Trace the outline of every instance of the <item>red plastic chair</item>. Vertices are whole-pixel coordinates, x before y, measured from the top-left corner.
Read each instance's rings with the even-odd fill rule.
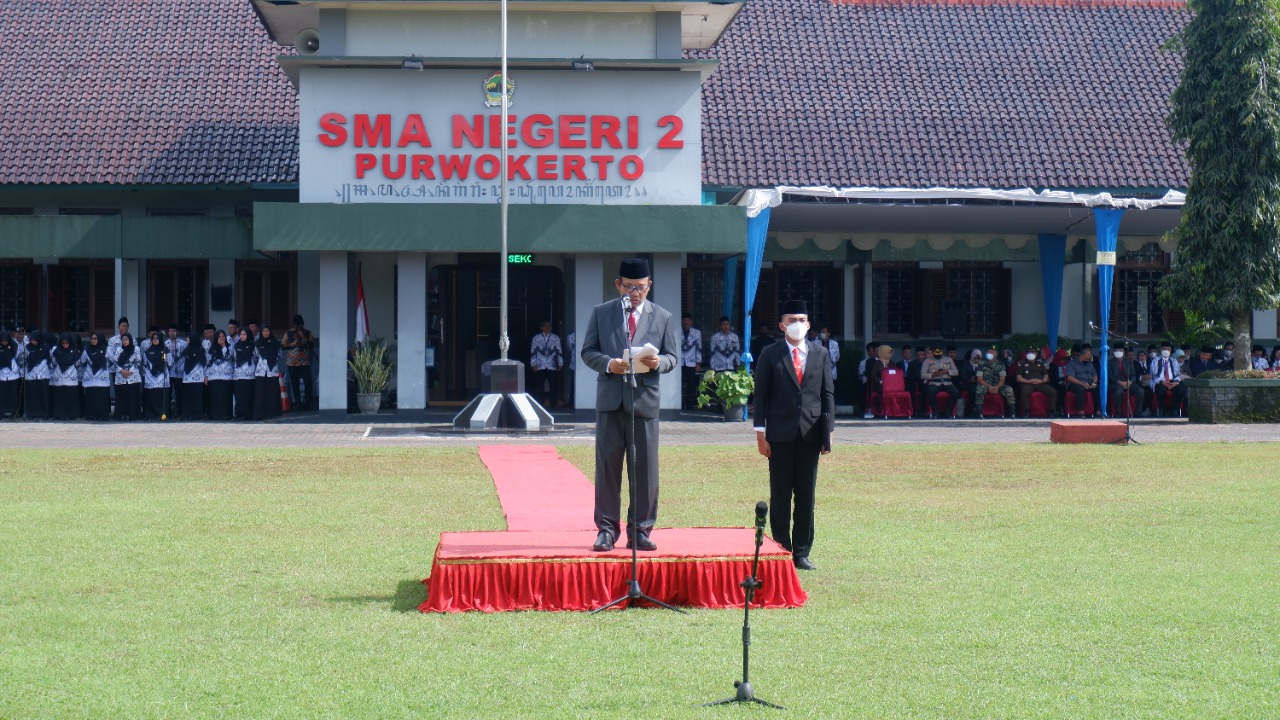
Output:
[[[1076,407],[1074,393],[1067,392],[1065,395],[1064,406],[1065,412],[1068,417],[1081,414]],[[1085,403],[1084,416],[1092,416],[1096,411],[1092,393],[1085,393]]]
[[[1111,417],[1123,418],[1125,415],[1125,410],[1123,404],[1117,408],[1117,403],[1109,397],[1107,405],[1108,413]],[[1136,417],[1139,413],[1135,395],[1131,393],[1122,393],[1130,415]]]
[[[1049,414],[1047,399],[1044,394],[1034,392],[1030,394],[1029,405],[1029,416],[1033,418],[1039,418],[1043,419],[1048,418]]]
[[[994,393],[988,392],[984,397],[982,412],[982,417],[1003,417],[1006,410],[1005,403],[1002,396],[998,393]]]
[[[882,373],[882,392],[880,400],[880,415],[885,418],[892,417],[900,417],[909,418],[913,415],[911,394],[905,390],[905,377],[902,370],[890,367],[885,369]]]
[[[937,406],[945,406],[950,400],[951,396],[948,391],[940,391],[935,395]],[[926,407],[930,417],[935,417],[933,407],[928,403],[927,394],[926,397]],[[956,408],[953,406],[951,417],[956,418]]]

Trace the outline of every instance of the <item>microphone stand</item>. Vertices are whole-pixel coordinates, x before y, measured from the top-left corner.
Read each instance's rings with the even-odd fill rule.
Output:
[[[742,632],[743,658],[743,667],[742,680],[734,683],[736,690],[734,697],[704,704],[703,707],[734,703],[754,703],[777,709],[786,709],[783,707],[755,697],[753,688],[749,681],[749,650],[751,642],[749,619],[750,606],[756,590],[762,586],[762,582],[757,578],[759,557],[763,540],[765,517],[767,513],[767,504],[762,501],[757,504],[755,532],[755,547],[750,576],[739,584],[744,590],[744,618]]]
[[[1138,445],[1142,444],[1133,437],[1132,430],[1132,409],[1130,401],[1132,397],[1132,389],[1126,388],[1121,396],[1125,411],[1125,428],[1126,432],[1124,437],[1110,444],[1133,444]],[[1136,346],[1136,342],[1127,336],[1112,332],[1108,334],[1120,339],[1124,343]],[[1140,382],[1141,374],[1131,381],[1131,385],[1135,382]],[[1099,329],[1090,321],[1090,327],[1095,330]],[[1105,409],[1106,400],[1101,400]],[[1104,348],[1104,352],[1108,349]]]
[[[630,389],[630,433],[627,445],[627,461],[629,493],[628,524],[627,531],[631,553],[631,575],[626,593],[593,610],[588,614],[595,614],[620,604],[625,601],[630,601],[624,609],[634,607],[636,601],[642,600],[681,614],[687,614],[685,611],[644,594],[638,582],[638,545],[639,529],[636,524],[636,501],[637,487],[636,476],[635,411],[636,380],[630,350],[635,337],[628,332],[628,349],[624,354],[627,366],[624,376],[625,383]],[[627,310],[629,314],[635,311],[627,303]]]

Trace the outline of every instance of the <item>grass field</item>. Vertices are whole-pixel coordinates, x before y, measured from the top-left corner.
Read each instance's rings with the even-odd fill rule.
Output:
[[[473,449],[460,450],[23,452],[0,456],[0,718],[242,718],[735,717],[772,711],[735,706],[703,710],[693,705],[730,695],[740,671],[740,612],[634,610],[592,617],[575,613],[419,615],[422,585],[440,531],[503,528],[497,496]],[[783,718],[1280,718],[1280,455],[1275,446],[1235,444],[1127,447],[971,446],[840,448],[822,462],[814,572],[801,576],[810,598],[806,608],[753,614],[752,680],[760,696],[789,707]],[[753,447],[664,449],[661,525],[748,525],[768,483]],[[591,476],[591,449],[562,451]]]

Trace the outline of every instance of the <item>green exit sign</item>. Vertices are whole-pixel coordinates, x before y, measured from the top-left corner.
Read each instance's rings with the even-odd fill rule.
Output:
[[[508,254],[507,258],[508,264],[533,264],[535,260],[535,254]]]

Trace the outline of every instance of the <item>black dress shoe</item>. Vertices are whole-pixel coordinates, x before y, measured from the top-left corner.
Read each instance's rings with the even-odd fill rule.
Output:
[[[640,551],[653,551],[657,550],[657,546],[648,536],[640,535],[634,539],[635,548]],[[627,544],[628,549],[632,549],[632,542],[630,539]]]
[[[794,558],[794,565],[799,570],[812,570],[816,569],[815,565],[806,557],[798,556]]]
[[[600,531],[591,549],[596,552],[606,552],[614,549],[615,540],[612,535],[605,531]]]

